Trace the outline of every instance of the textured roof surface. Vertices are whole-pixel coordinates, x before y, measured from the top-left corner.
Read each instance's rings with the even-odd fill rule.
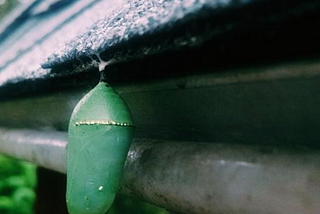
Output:
[[[293,55],[315,51],[320,44],[312,42],[317,40],[315,24],[319,18],[320,2],[316,0],[293,0],[289,2],[275,0],[111,0],[98,1],[90,0],[79,0],[69,4],[64,7],[50,13],[43,13],[40,6],[31,11],[25,22],[0,44],[0,87],[29,81],[58,78],[66,85],[74,83],[64,77],[92,70],[97,70],[99,62],[104,61],[103,65],[117,65],[121,63],[169,52],[176,52],[200,48],[201,57],[206,57],[206,62],[201,61],[196,65],[209,64],[214,60],[227,60],[227,56],[239,60],[244,57],[270,57],[279,58],[283,56]],[[262,55],[273,50],[277,48],[275,52],[268,56]],[[179,60],[183,61],[185,56],[179,54]],[[211,58],[205,55],[209,50]],[[300,41],[291,43],[290,39]]]
[[[93,25],[90,30],[74,39],[52,55],[48,59],[43,65],[44,69],[69,60],[73,60],[79,57],[98,54],[136,37],[146,36],[148,34],[152,34],[171,27],[181,20],[191,15],[201,15],[206,10],[217,11],[224,8],[240,7],[245,4],[254,1],[250,0],[170,0],[160,0],[156,1],[152,0],[128,0],[110,15],[104,19],[100,20]],[[187,41],[180,41],[179,43],[171,44],[177,46],[190,45],[190,43],[195,42],[196,38],[192,38],[191,34]],[[152,52],[149,50],[144,50],[145,53]],[[111,56],[106,60],[111,60]]]
[[[84,33],[93,23],[109,14],[114,9],[121,4],[121,0],[114,1],[110,0],[106,1],[80,0],[62,10],[43,16],[32,16],[20,27],[16,31],[12,32],[12,35],[0,45],[1,50],[6,50],[4,51],[0,51],[0,86],[6,83],[12,83],[22,81],[26,79],[31,79],[42,78],[50,76],[50,69],[45,69],[41,68],[41,63],[56,50],[78,35]]]

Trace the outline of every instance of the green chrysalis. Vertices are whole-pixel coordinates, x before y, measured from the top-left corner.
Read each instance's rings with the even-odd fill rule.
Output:
[[[132,138],[134,129],[133,120],[128,107],[119,95],[105,82],[101,82],[84,97],[80,101],[75,108],[70,119],[68,135],[67,158],[67,190],[66,197],[68,210],[70,214],[104,214],[110,207],[114,199],[117,192],[122,171]]]

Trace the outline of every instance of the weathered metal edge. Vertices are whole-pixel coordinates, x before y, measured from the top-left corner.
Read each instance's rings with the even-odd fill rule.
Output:
[[[296,214],[316,214],[320,209],[320,152],[316,150],[310,150],[272,147],[268,146],[251,146],[209,143],[189,142],[177,142],[149,139],[135,139],[128,154],[121,184],[120,192],[127,195],[134,196],[167,209],[181,213],[200,214],[211,214],[215,213],[228,214],[240,213],[245,214],[268,213],[279,214],[287,213]],[[0,129],[0,152],[20,159],[32,162],[38,165],[64,173],[66,172],[66,154],[67,136],[66,132]]]

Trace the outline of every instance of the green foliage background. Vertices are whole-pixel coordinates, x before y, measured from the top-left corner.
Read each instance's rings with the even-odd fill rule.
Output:
[[[14,8],[19,4],[19,1],[17,0],[0,0],[0,21],[1,21],[3,17],[9,13]]]
[[[4,156],[0,156],[0,214],[33,214],[33,205],[35,200],[35,196],[34,189],[36,185],[36,175],[35,166],[28,163],[23,162],[10,158]]]

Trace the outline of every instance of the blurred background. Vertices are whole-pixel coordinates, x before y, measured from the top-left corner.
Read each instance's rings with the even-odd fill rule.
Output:
[[[33,214],[33,207],[35,200],[36,196],[34,191],[36,186],[37,181],[36,176],[36,170],[34,165],[24,162],[19,161],[5,156],[0,156],[0,214]]]
[[[21,2],[23,2],[22,0],[18,1],[19,0],[0,0],[0,23],[1,21],[5,15],[6,15],[11,11]]]

